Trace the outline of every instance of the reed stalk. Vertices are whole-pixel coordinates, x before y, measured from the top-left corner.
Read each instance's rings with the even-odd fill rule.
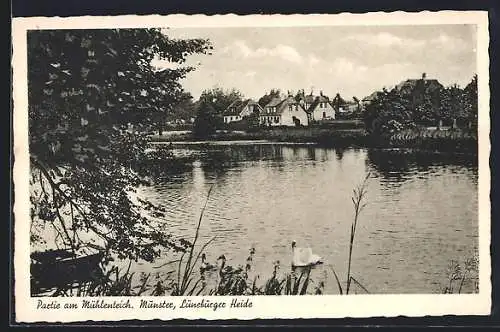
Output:
[[[354,241],[359,219],[360,214],[366,205],[364,198],[367,192],[366,188],[367,184],[370,174],[368,173],[365,178],[363,182],[354,189],[353,190],[353,195],[351,198],[353,204],[354,210],[354,219],[351,225],[350,239],[349,246],[348,266],[347,270],[346,289],[345,293],[348,295],[350,290],[351,282],[353,279],[351,275],[352,256]]]

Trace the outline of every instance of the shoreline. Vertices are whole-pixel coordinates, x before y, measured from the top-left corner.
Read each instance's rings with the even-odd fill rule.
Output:
[[[316,146],[326,148],[365,148],[393,152],[407,153],[448,154],[471,156],[478,156],[477,139],[472,136],[466,136],[463,131],[426,131],[409,133],[406,140],[395,140],[383,141],[379,138],[372,136],[363,129],[353,129],[341,130],[337,129],[309,128],[281,128],[251,132],[233,131],[222,131],[205,138],[197,138],[189,132],[183,131],[179,134],[172,133],[165,135],[150,135],[151,145],[192,146],[241,145],[251,144],[262,145],[270,144]],[[438,134],[435,136],[428,135],[430,133]]]

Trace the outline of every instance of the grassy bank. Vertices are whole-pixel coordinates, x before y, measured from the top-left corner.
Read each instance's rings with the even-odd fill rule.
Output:
[[[314,127],[303,127],[299,128],[289,127],[282,127],[278,128],[261,129],[254,131],[220,131],[208,137],[202,138],[197,137],[190,133],[183,132],[179,134],[158,136],[152,134],[151,139],[155,142],[188,141],[198,141],[245,140],[265,140],[279,142],[304,143],[314,143],[331,146],[367,146],[369,143],[369,137],[367,133],[364,129],[338,129]]]
[[[406,130],[392,136],[388,144],[390,147],[409,148],[417,148],[430,151],[455,152],[477,154],[478,144],[477,133],[469,130],[461,129],[440,130],[436,129],[415,129],[411,130]]]
[[[456,129],[450,130],[422,129],[406,130],[398,133],[387,139],[372,136],[363,129],[340,129],[315,126],[313,127],[284,127],[268,128],[251,131],[220,131],[206,138],[201,139],[188,132],[183,132],[178,135],[152,136],[152,140],[156,142],[186,141],[201,140],[206,141],[237,140],[266,140],[276,142],[305,143],[314,143],[326,147],[357,147],[380,148],[393,148],[416,149],[428,151],[477,154],[477,134],[468,130]]]

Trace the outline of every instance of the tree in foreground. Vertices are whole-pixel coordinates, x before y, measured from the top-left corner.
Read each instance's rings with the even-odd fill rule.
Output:
[[[190,54],[210,52],[211,47],[209,41],[198,39],[182,40],[170,39],[158,29],[109,29],[105,30],[38,30],[28,32],[29,131],[30,159],[31,241],[39,246],[48,238],[44,236],[50,228],[55,234],[55,246],[84,252],[90,248],[99,248],[120,258],[151,261],[160,255],[161,249],[184,250],[189,243],[168,233],[163,215],[164,208],[143,200],[133,193],[136,187],[154,178],[143,164],[157,162],[158,154],[153,159],[146,151],[147,139],[139,133],[145,128],[153,126],[185,95],[179,80],[194,68],[187,66],[159,71],[151,66],[151,60],[157,58],[181,65]]]

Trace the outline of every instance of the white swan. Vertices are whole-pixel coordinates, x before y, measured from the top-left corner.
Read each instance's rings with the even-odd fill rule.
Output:
[[[317,255],[312,253],[312,248],[304,248],[296,247],[296,242],[292,240],[292,267],[302,267],[315,265],[322,264],[322,258]]]

